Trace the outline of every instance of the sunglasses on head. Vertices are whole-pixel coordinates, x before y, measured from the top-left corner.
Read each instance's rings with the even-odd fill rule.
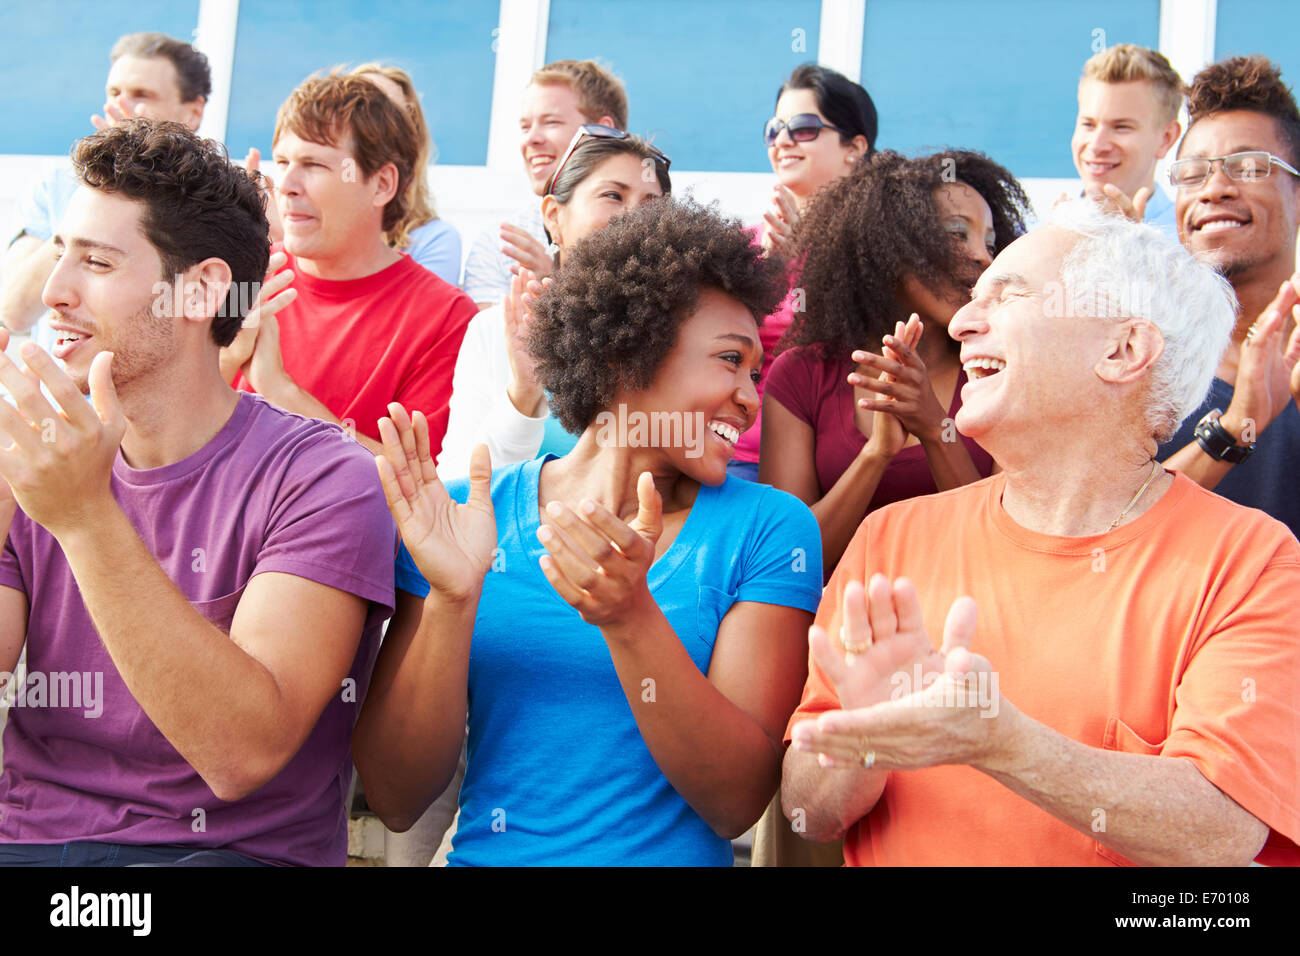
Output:
[[[561,172],[578,145],[584,138],[589,137],[625,140],[631,138],[631,133],[601,124],[587,124],[579,127],[563,156],[548,179],[543,195],[550,195]],[[671,162],[667,156],[653,146],[646,144],[653,157],[662,164],[665,172],[669,169]]]
[[[815,114],[804,113],[794,116],[787,122],[774,116],[767,121],[764,131],[764,141],[769,146],[773,145],[783,129],[787,131],[794,142],[811,142],[819,136],[822,129],[830,129],[845,135],[849,135],[847,131],[827,123]]]

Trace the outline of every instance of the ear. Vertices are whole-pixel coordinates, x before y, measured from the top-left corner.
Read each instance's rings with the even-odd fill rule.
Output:
[[[369,184],[374,191],[372,198],[373,204],[381,209],[387,205],[396,195],[399,181],[399,175],[395,164],[390,162],[380,167],[369,180]]]
[[[621,129],[610,115],[604,115],[594,122],[598,125],[602,125],[617,129]]]
[[[557,245],[562,245],[562,236],[559,215],[561,207],[554,195],[549,194],[542,199],[541,210],[544,225],[552,241]]]
[[[1102,381],[1114,384],[1128,384],[1138,380],[1148,373],[1163,353],[1164,345],[1163,336],[1155,325],[1144,319],[1123,319],[1115,322],[1106,344],[1105,355],[1093,368]]]
[[[201,261],[184,272],[183,307],[184,318],[189,321],[206,322],[215,316],[224,303],[232,283],[232,271],[224,260],[214,257]]]
[[[855,164],[861,161],[868,151],[870,145],[868,139],[862,135],[857,135],[852,140],[848,147],[853,151],[848,158],[849,162]]]
[[[184,124],[193,131],[197,131],[201,123],[206,102],[204,97],[200,96],[182,105],[186,106],[186,113]]]
[[[1162,134],[1160,142],[1156,152],[1156,156],[1157,160],[1162,159],[1177,142],[1182,131],[1179,121],[1175,118],[1166,126]]]

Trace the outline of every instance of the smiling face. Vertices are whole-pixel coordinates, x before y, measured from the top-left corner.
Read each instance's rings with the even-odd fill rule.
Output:
[[[978,281],[971,301],[953,317],[949,334],[961,343],[960,355],[968,380],[961,393],[962,405],[955,419],[960,432],[981,442],[995,430],[1005,434],[1035,434],[1051,423],[1077,423],[1099,381],[1095,369],[1105,350],[1107,328],[1104,319],[1065,315],[1048,315],[1047,291],[1060,282],[1063,261],[1078,240],[1076,234],[1047,225],[1017,240],[1003,250]]]
[[[584,116],[580,110],[578,96],[569,85],[560,83],[530,84],[525,91],[520,117],[521,152],[533,192],[542,196],[549,177],[580,126],[593,121]],[[597,121],[607,125],[611,122],[607,116]]]
[[[53,353],[83,393],[88,392],[88,374],[93,357],[101,351],[113,351],[113,380],[120,394],[125,394],[131,384],[173,364],[178,346],[178,321],[170,317],[172,277],[162,277],[162,259],[141,228],[144,204],[82,186],[73,195],[53,242],[59,257],[43,291],[42,300],[55,314],[50,321],[57,340]]]
[[[106,83],[105,94],[108,101],[121,97],[129,115],[140,115],[151,119],[179,122],[193,130],[198,128],[202,117],[204,101],[201,97],[187,103],[182,101],[178,74],[171,60],[165,57],[146,57],[122,56],[113,62]]]
[[[390,163],[384,169],[393,170],[390,184],[381,175],[383,168],[368,179],[362,177],[353,153],[352,137],[350,133],[336,146],[309,142],[286,130],[275,143],[273,153],[277,170],[276,203],[283,224],[285,249],[296,257],[311,260],[330,260],[344,256],[352,249],[382,234],[383,209],[395,191],[396,169]]]
[[[563,249],[602,229],[617,215],[639,207],[664,195],[657,178],[652,176],[650,182],[645,182],[642,175],[644,167],[639,157],[626,153],[611,156],[600,163],[576,186],[568,202],[562,205],[551,195],[543,200],[543,215],[547,229],[553,241]]]
[[[1251,182],[1233,181],[1224,172],[1221,163],[1215,163],[1210,176],[1201,186],[1177,189],[1176,212],[1180,241],[1197,257],[1215,266],[1230,280],[1258,271],[1289,274],[1300,204],[1300,179],[1273,165],[1268,177]],[[1260,113],[1236,110],[1212,114],[1196,121],[1188,132],[1179,151],[1179,159],[1216,157],[1249,150],[1265,150],[1289,162],[1293,162],[1272,118]]]
[[[727,464],[733,456],[735,439],[753,423],[759,411],[757,384],[763,361],[756,320],[742,303],[718,289],[706,288],[700,292],[694,312],[678,326],[676,342],[657,371],[649,388],[634,392],[617,391],[614,404],[624,403],[629,412],[679,414],[684,421],[683,432],[693,441],[661,448],[668,464],[681,473],[704,484],[717,485],[725,481]]]
[[[1165,155],[1177,139],[1179,128],[1177,121],[1163,121],[1162,108],[1153,85],[1144,79],[1110,84],[1089,78],[1081,81],[1078,92],[1079,109],[1071,145],[1076,168],[1088,193],[1097,196],[1105,184],[1113,184],[1132,197],[1137,190],[1152,183],[1156,161]]]
[[[824,185],[850,172],[865,151],[865,138],[861,138],[848,145],[842,145],[840,133],[830,129],[821,129],[816,139],[806,142],[795,142],[784,128],[773,144],[768,147],[769,161],[780,182],[801,199],[807,199]],[[787,122],[799,114],[815,114],[825,123],[830,121],[818,110],[815,91],[807,89],[792,89],[781,93],[773,116]]]
[[[969,292],[983,271],[989,266],[995,253],[996,237],[991,209],[979,192],[965,183],[944,184],[933,192],[942,227],[960,247],[960,256],[970,265],[955,277],[963,288],[961,293],[942,291],[938,295],[910,276],[905,280],[902,299],[905,308],[918,313],[925,320],[947,327],[955,313],[969,300]]]

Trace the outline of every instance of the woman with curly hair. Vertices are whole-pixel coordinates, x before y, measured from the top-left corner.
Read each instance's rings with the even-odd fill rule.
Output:
[[[758,412],[759,322],[782,294],[780,272],[733,223],[698,205],[665,199],[626,214],[577,245],[537,303],[529,345],[555,415],[581,438],[568,456],[536,459],[492,472],[485,449],[476,450],[470,479],[441,484],[432,468],[425,419],[396,407],[382,424],[381,477],[410,558],[399,559],[399,588],[426,596],[416,618],[394,623],[382,650],[352,745],[370,805],[388,825],[399,829],[415,819],[454,772],[468,704],[468,762],[450,864],[730,865],[732,840],[755,823],[778,785],[783,725],[799,699],[807,660],[806,632],[821,591],[818,529],[806,506],[776,489],[726,477],[734,440]]]
[[[809,63],[797,67],[779,89],[773,115],[764,126],[764,139],[771,167],[778,181],[763,223],[748,232],[767,254],[790,260],[793,252],[793,236],[803,210],[823,186],[851,172],[862,159],[872,154],[878,131],[877,111],[867,90],[832,69]],[[793,320],[792,299],[789,295],[759,327],[766,361],[757,389],[761,398],[774,354],[773,349]],[[741,436],[728,472],[752,481],[758,478],[762,408],[754,426]],[[797,285],[794,268],[790,285]]]
[[[1023,232],[1028,203],[1018,183],[1007,170],[977,152],[953,151],[912,159],[893,152],[880,152],[853,173],[827,186],[815,199],[800,226],[795,253],[804,257],[800,282],[807,306],[787,332],[766,384],[760,479],[795,495],[811,507],[821,529],[826,573],[833,569],[865,514],[888,503],[958,486],[988,475],[994,463],[976,444],[957,435],[953,421],[965,380],[957,343],[947,336],[948,322],[968,297],[974,282],[998,252]]]
[[[563,428],[552,413],[526,346],[530,300],[542,290],[531,271],[523,268],[511,281],[510,295],[501,303],[483,310],[469,323],[455,366],[448,426],[436,467],[444,477],[462,477],[468,473],[472,450],[479,444],[487,444],[495,468],[530,459],[541,453],[566,454],[577,439]],[[544,228],[556,248],[556,266],[563,265],[570,247],[603,228],[616,216],[671,193],[668,159],[644,139],[612,128],[593,124],[579,128],[545,190],[541,205]]]

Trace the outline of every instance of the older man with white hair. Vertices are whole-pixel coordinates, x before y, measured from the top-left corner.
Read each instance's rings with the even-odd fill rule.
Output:
[[[960,489],[896,504],[867,516],[831,580],[810,635],[810,678],[787,732],[782,804],[796,831],[815,841],[843,835],[849,865],[1235,864],[1300,862],[1300,546],[1284,525],[1260,512],[1230,503],[1154,462],[1157,446],[1203,398],[1234,323],[1234,300],[1225,281],[1150,227],[1105,217],[1075,202],[1057,209],[1049,225],[1015,241],[992,263],[951,325],[968,375],[956,424],[992,454],[1002,473]],[[942,649],[934,650],[929,635],[943,631]]]

